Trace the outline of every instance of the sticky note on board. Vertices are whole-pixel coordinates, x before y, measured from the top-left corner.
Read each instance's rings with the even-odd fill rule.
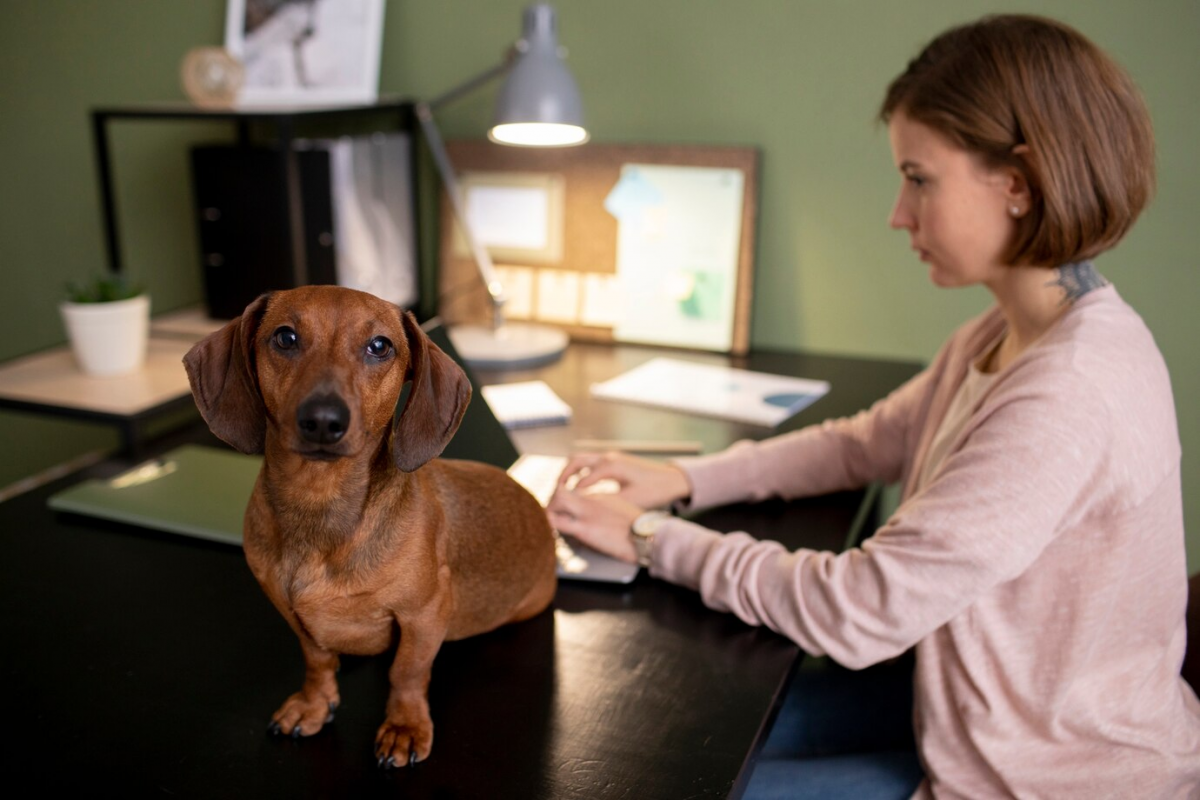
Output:
[[[637,167],[627,166],[622,169],[622,175],[604,201],[604,207],[613,216],[619,220],[636,216],[649,208],[662,205],[665,199],[661,191],[648,180]]]
[[[621,322],[624,296],[619,281],[615,275],[590,273],[584,276],[582,307],[579,321],[584,325],[597,326],[615,326]]]
[[[576,271],[541,269],[537,275],[537,318],[549,322],[572,324],[577,323],[579,315],[580,277]]]
[[[504,313],[507,318],[524,320],[533,318],[533,305],[535,278],[533,268],[518,266],[495,265],[495,270],[507,297],[507,301],[504,307]]]

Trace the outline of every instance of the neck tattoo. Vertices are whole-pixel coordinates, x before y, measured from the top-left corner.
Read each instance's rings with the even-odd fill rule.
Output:
[[[1047,286],[1056,285],[1063,289],[1065,294],[1062,305],[1072,304],[1091,291],[1108,285],[1109,281],[1099,274],[1089,260],[1076,263],[1066,264],[1055,269],[1056,278],[1046,283]]]

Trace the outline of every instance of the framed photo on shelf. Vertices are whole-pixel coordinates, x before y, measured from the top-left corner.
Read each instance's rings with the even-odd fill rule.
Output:
[[[370,103],[377,99],[384,5],[385,0],[227,0],[225,48],[242,63],[246,75],[237,100],[238,107],[340,105]]]

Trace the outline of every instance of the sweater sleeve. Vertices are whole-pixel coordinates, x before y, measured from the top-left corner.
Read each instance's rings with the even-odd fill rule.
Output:
[[[743,533],[719,535],[681,519],[664,524],[655,538],[652,574],[699,590],[705,603],[716,610],[731,611],[749,624],[764,625],[792,639],[810,653],[828,655],[848,667],[861,668],[899,654],[958,614],[989,589],[1021,574],[1079,509],[1106,451],[1109,421],[1102,395],[1061,374],[1009,392],[1004,399],[991,399],[963,445],[948,457],[941,472],[925,489],[907,500],[881,529],[860,547],[838,554],[803,549],[789,553],[778,543],[756,540]]]
[[[693,491],[687,509],[705,508],[737,502],[764,500],[773,496],[791,499],[864,486],[873,481],[896,482],[899,478],[915,444],[916,411],[929,400],[935,363],[868,409],[852,417],[829,421],[759,442],[740,441],[723,451],[712,455],[673,460],[687,475]]]

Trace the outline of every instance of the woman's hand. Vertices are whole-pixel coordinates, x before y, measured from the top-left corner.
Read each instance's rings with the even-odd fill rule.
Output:
[[[571,487],[578,492],[593,486],[601,480],[612,480],[619,486],[617,497],[641,509],[663,506],[690,496],[691,488],[684,472],[675,466],[616,452],[577,454],[571,458],[558,479],[558,488],[560,492],[568,487],[575,476],[579,476],[578,483]]]
[[[600,492],[586,493],[559,487],[547,506],[547,513],[552,526],[561,533],[573,536],[592,549],[630,563],[636,562],[637,555],[631,536],[631,525],[644,510],[617,494]]]

